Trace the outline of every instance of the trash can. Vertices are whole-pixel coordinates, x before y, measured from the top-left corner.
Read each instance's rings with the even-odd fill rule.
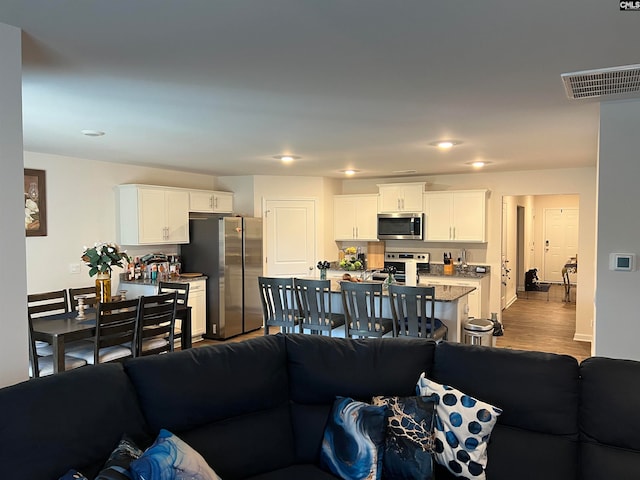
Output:
[[[467,344],[472,345],[493,346],[494,326],[495,326],[493,321],[487,319],[475,318],[470,318],[464,323],[463,330],[464,343]]]

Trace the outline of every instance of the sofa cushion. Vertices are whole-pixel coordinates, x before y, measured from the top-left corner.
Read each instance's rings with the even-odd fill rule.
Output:
[[[3,478],[47,479],[58,478],[71,468],[76,468],[90,478],[95,477],[125,432],[139,444],[148,442],[147,427],[140,409],[133,386],[124,372],[121,364],[100,364],[28,381],[0,390],[0,430],[3,439],[0,454]]]
[[[383,478],[390,478],[400,480],[404,479],[411,480],[415,479],[430,480],[433,476],[433,462],[432,455],[434,444],[434,428],[435,408],[439,398],[433,394],[432,396],[392,397],[374,397],[372,403],[376,405],[386,405],[389,409],[383,459]]]
[[[637,408],[640,403],[640,362],[625,360],[593,357],[583,361],[580,367],[581,378],[580,435],[582,443],[581,466],[581,477],[587,480],[604,478],[627,479],[637,478],[640,470],[640,419]]]
[[[324,434],[320,459],[321,466],[341,478],[348,480],[375,480],[382,478],[382,469],[383,449],[386,431],[387,405],[375,406],[346,397],[338,397],[335,401]]]
[[[577,478],[578,452],[577,415],[579,400],[579,381],[577,361],[570,356],[448,343],[444,342],[436,347],[434,368],[427,375],[440,383],[454,386],[468,394],[500,407],[503,411],[492,434],[488,449],[487,477],[493,480],[512,480],[516,472],[519,479],[569,480]],[[527,468],[517,467],[527,464]]]
[[[144,413],[155,432],[163,428],[173,432],[198,451],[218,474],[226,480],[250,476],[292,464],[295,450],[288,397],[289,387],[286,362],[286,353],[283,335],[271,335],[237,343],[220,344],[161,355],[136,358],[125,362],[125,368],[137,390]],[[248,451],[255,461],[246,462]]]
[[[312,464],[299,464],[269,472],[248,478],[247,480],[335,480],[337,477],[321,469],[317,466]]]
[[[487,462],[487,444],[498,417],[502,413],[501,409],[466,394],[450,386],[442,385],[428,379],[423,375],[418,382],[417,391],[420,395],[436,395],[439,399],[436,409],[437,413],[435,429],[435,456],[439,464],[446,466],[451,472],[464,478],[475,478],[483,480],[487,477],[485,473]]]
[[[318,461],[324,428],[335,396],[347,396],[368,402],[375,395],[396,396],[410,396],[415,394],[415,385],[421,373],[432,368],[435,342],[424,339],[402,338],[391,338],[358,340],[324,337],[316,335],[287,335],[286,341],[291,390],[293,424],[296,442],[296,453],[299,462],[314,463]]]

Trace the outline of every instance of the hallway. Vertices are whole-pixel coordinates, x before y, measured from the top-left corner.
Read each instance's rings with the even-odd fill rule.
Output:
[[[581,361],[590,356],[591,344],[574,340],[576,307],[575,302],[567,303],[561,301],[564,295],[564,287],[560,285],[551,285],[548,303],[546,293],[538,292],[528,292],[528,298],[525,292],[518,292],[518,299],[507,309],[502,312],[502,320],[504,327],[504,336],[497,338],[497,347],[527,350],[533,350],[570,355]],[[575,300],[575,290],[572,290],[572,299]]]

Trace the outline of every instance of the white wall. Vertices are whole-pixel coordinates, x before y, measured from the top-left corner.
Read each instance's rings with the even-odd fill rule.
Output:
[[[116,218],[114,185],[132,183],[159,185],[201,189],[213,189],[215,180],[213,176],[162,169],[108,163],[90,160],[29,152],[24,153],[24,167],[46,170],[48,235],[44,237],[30,237],[26,239],[27,261],[27,285],[29,294],[64,288],[94,285],[94,277],[88,277],[88,268],[79,260],[84,246],[90,246],[99,241],[116,241]],[[124,247],[131,256],[157,251],[176,253],[176,246]],[[70,274],[69,264],[81,264],[81,274]],[[122,270],[115,268],[112,289],[117,288],[117,276]]]
[[[578,284],[576,306],[576,338],[587,341],[591,339],[593,331],[594,306],[595,252],[596,168],[580,168],[573,169],[539,170],[497,173],[476,173],[457,175],[438,175],[421,177],[353,180],[343,180],[343,193],[377,193],[376,183],[407,182],[427,182],[427,190],[457,190],[486,188],[491,191],[488,202],[488,239],[484,261],[491,267],[493,273],[491,277],[491,311],[500,312],[500,273],[502,196],[565,194],[579,195],[580,201],[579,235],[580,241],[579,255],[580,259],[580,267],[577,278]],[[473,252],[473,261],[483,252],[478,249]],[[425,243],[430,249],[432,244]]]
[[[0,164],[2,168],[0,179],[0,223],[3,229],[0,239],[0,249],[3,253],[4,282],[10,282],[10,288],[6,283],[0,291],[0,302],[3,306],[2,319],[2,335],[0,335],[0,387],[16,383],[28,378],[28,333],[26,303],[26,293],[24,213],[22,133],[21,66],[21,30],[11,26],[0,23]]]
[[[640,290],[640,269],[633,272],[615,272],[609,270],[609,254],[615,252],[640,254],[640,223],[637,216],[640,205],[640,189],[638,183],[640,179],[640,101],[602,103],[600,110],[600,129],[598,166],[599,180],[598,189],[597,272],[595,301],[597,314],[595,351],[596,355],[640,360],[640,315],[638,298]]]

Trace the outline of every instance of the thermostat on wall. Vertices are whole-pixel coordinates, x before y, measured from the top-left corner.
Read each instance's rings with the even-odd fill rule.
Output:
[[[635,259],[636,255],[629,253],[610,253],[610,270],[617,271],[633,271],[635,268]]]

